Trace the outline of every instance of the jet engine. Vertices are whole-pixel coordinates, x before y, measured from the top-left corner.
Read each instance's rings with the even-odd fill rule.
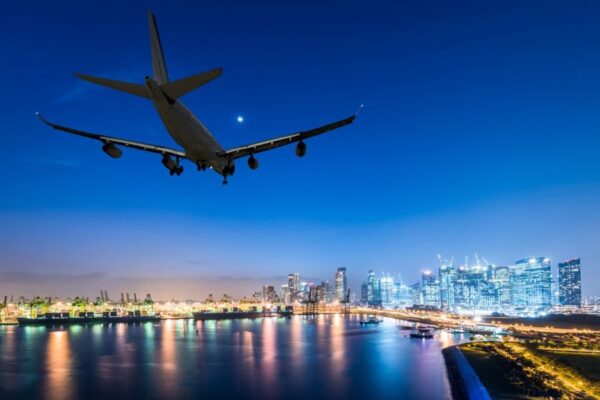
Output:
[[[114,158],[119,158],[122,156],[122,152],[117,146],[112,143],[107,143],[103,145],[102,150],[111,157]]]
[[[162,164],[168,169],[171,176],[175,174],[179,176],[183,171],[183,167],[179,165],[179,164],[178,160],[174,160],[168,156],[164,156],[162,160]]]
[[[248,165],[250,169],[254,170],[258,168],[259,164],[258,160],[252,155],[248,158]]]
[[[306,154],[307,148],[306,144],[302,141],[299,141],[296,147],[295,152],[298,157],[302,157]]]
[[[177,166],[177,162],[168,156],[164,156],[162,160],[162,164],[168,169],[170,170],[174,170]]]

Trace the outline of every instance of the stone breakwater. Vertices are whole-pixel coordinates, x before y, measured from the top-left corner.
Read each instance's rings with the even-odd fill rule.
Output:
[[[452,346],[442,350],[446,365],[449,380],[451,387],[453,398],[456,400],[492,400],[486,389],[462,352],[457,346]]]

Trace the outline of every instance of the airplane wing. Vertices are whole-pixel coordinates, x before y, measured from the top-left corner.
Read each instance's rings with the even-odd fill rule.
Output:
[[[221,152],[218,156],[234,159],[250,155],[269,150],[300,141],[334,130],[352,123],[362,108],[362,104],[353,116],[309,130],[297,132],[286,136],[283,136],[247,145],[234,148]]]
[[[157,153],[164,155],[170,155],[176,157],[186,158],[185,152],[178,150],[160,146],[138,142],[96,134],[61,126],[50,122],[44,118],[41,114],[37,113],[36,114],[40,120],[54,129],[59,130],[78,135],[97,140],[105,144],[113,144],[122,145],[126,147]]]

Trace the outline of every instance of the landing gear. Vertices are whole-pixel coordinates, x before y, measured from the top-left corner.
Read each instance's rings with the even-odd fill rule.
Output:
[[[230,159],[228,165],[223,168],[223,173],[222,171],[223,179],[223,185],[227,185],[228,181],[227,180],[228,176],[233,175],[235,171],[235,167],[232,161]]]
[[[184,169],[183,166],[179,166],[169,170],[169,172],[171,176],[175,175],[180,176],[182,173]]]

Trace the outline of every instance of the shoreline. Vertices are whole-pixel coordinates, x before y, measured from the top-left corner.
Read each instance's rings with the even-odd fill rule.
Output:
[[[453,399],[463,399],[468,400],[472,399],[483,400],[492,400],[485,386],[483,385],[474,369],[464,355],[458,345],[455,345],[442,349],[442,353],[445,362],[448,380],[450,385]]]

